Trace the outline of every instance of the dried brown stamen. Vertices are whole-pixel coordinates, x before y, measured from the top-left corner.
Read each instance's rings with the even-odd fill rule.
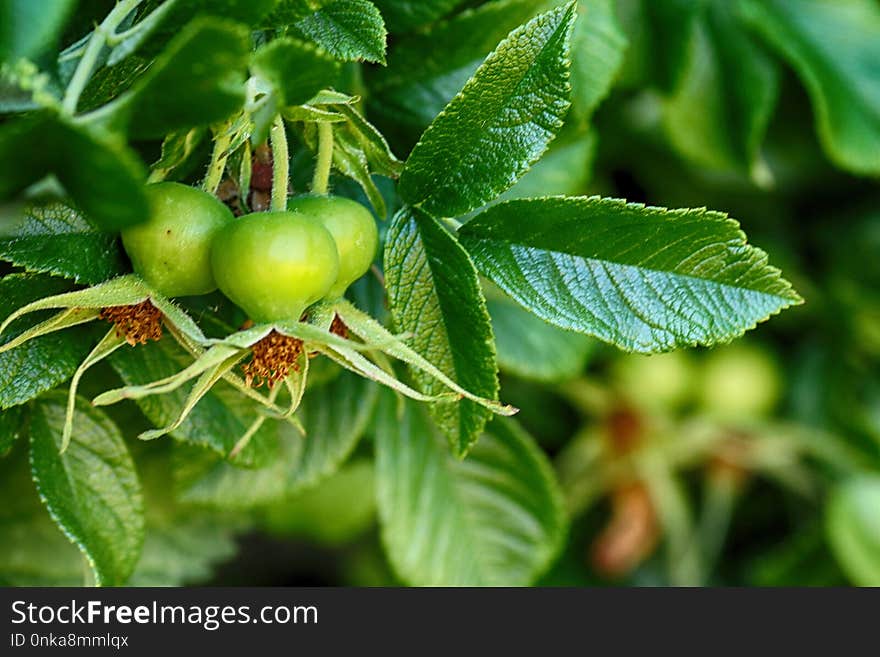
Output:
[[[304,349],[302,340],[283,335],[273,330],[253,346],[251,360],[243,366],[246,382],[249,387],[259,387],[266,383],[270,389],[278,382],[286,378],[289,374],[291,369],[299,371],[298,359]]]
[[[148,299],[135,305],[115,306],[105,307],[100,311],[99,318],[112,323],[116,326],[117,337],[124,337],[129,345],[144,344],[151,340],[158,341],[162,336],[162,313]]]

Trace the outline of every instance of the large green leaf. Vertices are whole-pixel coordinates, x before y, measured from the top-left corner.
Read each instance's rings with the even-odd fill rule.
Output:
[[[854,584],[861,586],[880,586],[880,511],[880,475],[864,475],[844,481],[836,488],[829,499],[826,518],[826,530],[829,541],[839,563]]]
[[[182,501],[220,508],[247,508],[263,505],[300,490],[314,485],[335,472],[351,453],[363,434],[372,415],[379,387],[357,376],[344,371],[331,382],[307,392],[298,413],[302,415],[306,433],[305,438],[286,423],[280,426],[280,451],[274,460],[257,469],[243,469],[209,455],[199,453],[191,449],[180,450],[176,459],[178,483]]]
[[[665,107],[666,128],[675,147],[696,163],[710,168],[734,170],[747,174],[752,170],[777,98],[778,66],[751,39],[734,14],[734,7],[726,0],[712,0],[695,30],[694,53],[685,69],[680,85]]]
[[[507,189],[542,155],[562,124],[562,118],[569,107],[568,58],[570,36],[575,16],[574,4],[569,4],[539,16],[510,34],[487,59],[474,76],[429,127],[410,155],[400,179],[399,194],[409,205],[420,205],[431,214],[450,216],[466,213],[490,201]]]
[[[165,50],[131,89],[107,107],[96,112],[96,116],[105,120],[109,115],[115,123],[127,125],[131,135],[139,138],[162,137],[170,131],[213,123],[225,119],[242,107],[245,97],[246,72],[250,57],[250,41],[247,29],[241,25],[212,18],[197,18],[190,23],[170,42]]]
[[[0,200],[6,200],[49,173],[54,173],[80,209],[101,228],[114,230],[142,221],[147,217],[148,207],[142,187],[146,176],[144,168],[137,156],[123,144],[107,135],[46,114],[42,114],[11,122],[0,127]]]
[[[608,93],[623,63],[624,54],[627,47],[627,39],[621,30],[615,14],[615,0],[581,0],[578,5],[579,17],[575,25],[571,43],[572,116],[584,123]]]
[[[474,586],[526,586],[535,580],[557,554],[565,534],[566,521],[561,496],[548,461],[531,438],[511,420],[495,420],[465,460],[454,459],[419,407],[408,403],[401,417],[395,398],[387,394],[380,405],[376,434],[377,494],[383,539],[389,559],[399,575],[412,585]]]
[[[313,45],[288,38],[273,41],[259,50],[255,54],[252,68],[265,79],[271,83],[281,99],[283,106],[303,104],[325,87],[330,86],[338,73],[338,64]]]
[[[25,220],[19,225],[11,236],[0,238],[0,258],[28,271],[52,274],[72,279],[78,283],[95,284],[125,273],[127,267],[116,237],[96,229],[85,220],[81,213],[62,203],[50,202],[28,206],[25,211]]]
[[[34,59],[51,48],[64,26],[65,21],[76,5],[76,0],[42,0],[38,2],[31,0],[4,0],[0,5],[0,63],[16,61],[20,58]]]
[[[264,21],[273,28],[289,26],[295,31],[315,42],[340,61],[356,61],[361,60],[384,63],[387,33],[382,15],[375,5],[367,0],[280,0],[275,12]]]
[[[819,136],[825,150],[837,165],[859,174],[880,175],[880,5],[873,0],[745,0],[741,4],[744,15],[756,31],[794,67],[809,92],[815,112]]]
[[[55,521],[86,556],[94,571],[98,585],[121,585],[128,579],[139,559],[144,533],[144,520],[141,490],[131,457],[116,426],[101,412],[81,399],[77,401],[75,422],[77,429],[66,453],[60,454],[62,427],[65,419],[66,395],[55,393],[43,398],[32,407],[30,422],[31,456],[33,475],[41,495]]]
[[[650,352],[697,344],[710,345],[732,339],[783,309],[801,301],[777,269],[768,265],[766,253],[748,245],[737,223],[721,213],[703,210],[667,210],[596,197],[556,198],[515,200],[493,206],[464,226],[459,237],[480,271],[530,311],[557,326],[593,335],[629,351]]]
[[[398,329],[413,335],[411,346],[464,388],[485,398],[498,399],[497,366],[491,325],[475,268],[467,254],[455,238],[432,217],[417,209],[403,209],[394,219],[389,229],[384,259],[386,282],[392,315]],[[457,402],[431,405],[432,414],[448,438],[454,453],[463,457],[478,438],[492,412],[468,399]],[[422,390],[430,395],[445,391],[445,386],[428,374],[414,372]]]
[[[12,407],[26,402],[67,380],[71,376],[93,345],[93,333],[89,327],[76,327],[65,331],[39,337],[0,355],[0,409]],[[65,281],[46,277],[15,274],[0,279],[0,316],[4,319],[18,308],[39,298],[64,291],[69,287]],[[12,330],[0,337],[0,344],[4,344],[46,317],[34,316],[12,325]]]
[[[500,0],[471,9],[419,31],[395,40],[389,52],[388,67],[370,71],[370,92],[377,97],[376,111],[397,121],[402,121],[421,130],[433,120],[463,87],[486,57],[508,33],[537,14],[543,5],[550,4],[545,0]]]
[[[465,0],[374,0],[374,4],[376,4],[382,13],[389,28],[393,32],[400,32],[429,23],[450,13],[459,6],[465,4]]]
[[[495,337],[499,364],[502,370],[528,380],[552,382],[574,378],[582,373],[588,358],[596,343],[590,338],[581,334],[563,330],[547,323],[524,309],[513,301],[499,294],[486,299]]]

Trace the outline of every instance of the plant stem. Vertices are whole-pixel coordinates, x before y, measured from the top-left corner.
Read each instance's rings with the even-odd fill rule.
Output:
[[[65,92],[62,108],[66,114],[71,115],[75,113],[80,97],[90,79],[102,50],[107,43],[108,35],[113,35],[121,22],[140,4],[143,0],[119,0],[114,8],[94,31]]]
[[[318,123],[319,138],[317,162],[312,185],[312,192],[316,194],[323,195],[327,194],[334,146],[333,128],[330,122],[323,121]]]
[[[204,190],[211,194],[215,194],[221,181],[229,154],[228,149],[231,142],[231,136],[228,129],[228,124],[223,124],[220,129],[222,132],[215,137],[211,161],[205,178],[202,186]]]
[[[274,121],[270,133],[270,142],[272,149],[273,172],[272,187],[271,210],[276,211],[287,210],[287,195],[289,180],[289,155],[286,131],[282,117],[278,114]]]

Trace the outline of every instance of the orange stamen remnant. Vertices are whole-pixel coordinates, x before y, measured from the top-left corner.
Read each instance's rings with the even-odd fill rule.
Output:
[[[252,346],[252,359],[243,366],[246,384],[251,387],[261,387],[265,382],[270,389],[278,382],[286,378],[289,374],[291,369],[299,371],[298,359],[304,349],[302,340],[283,335],[274,330]]]
[[[99,318],[112,323],[116,326],[117,336],[124,337],[129,345],[144,344],[151,340],[158,341],[162,336],[162,313],[148,299],[140,303],[133,305],[104,307],[100,312]]]

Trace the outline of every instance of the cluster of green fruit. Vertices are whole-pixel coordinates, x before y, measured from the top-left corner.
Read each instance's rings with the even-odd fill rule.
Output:
[[[329,196],[303,196],[290,199],[286,211],[258,212],[235,218],[230,210],[215,197],[201,190],[178,183],[163,182],[148,186],[151,214],[148,221],[125,230],[122,234],[123,245],[137,274],[158,292],[168,297],[200,295],[219,289],[257,323],[299,319],[309,306],[322,299],[334,300],[342,296],[349,285],[366,273],[372,262],[378,245],[378,231],[372,215],[364,206],[345,198]]]

